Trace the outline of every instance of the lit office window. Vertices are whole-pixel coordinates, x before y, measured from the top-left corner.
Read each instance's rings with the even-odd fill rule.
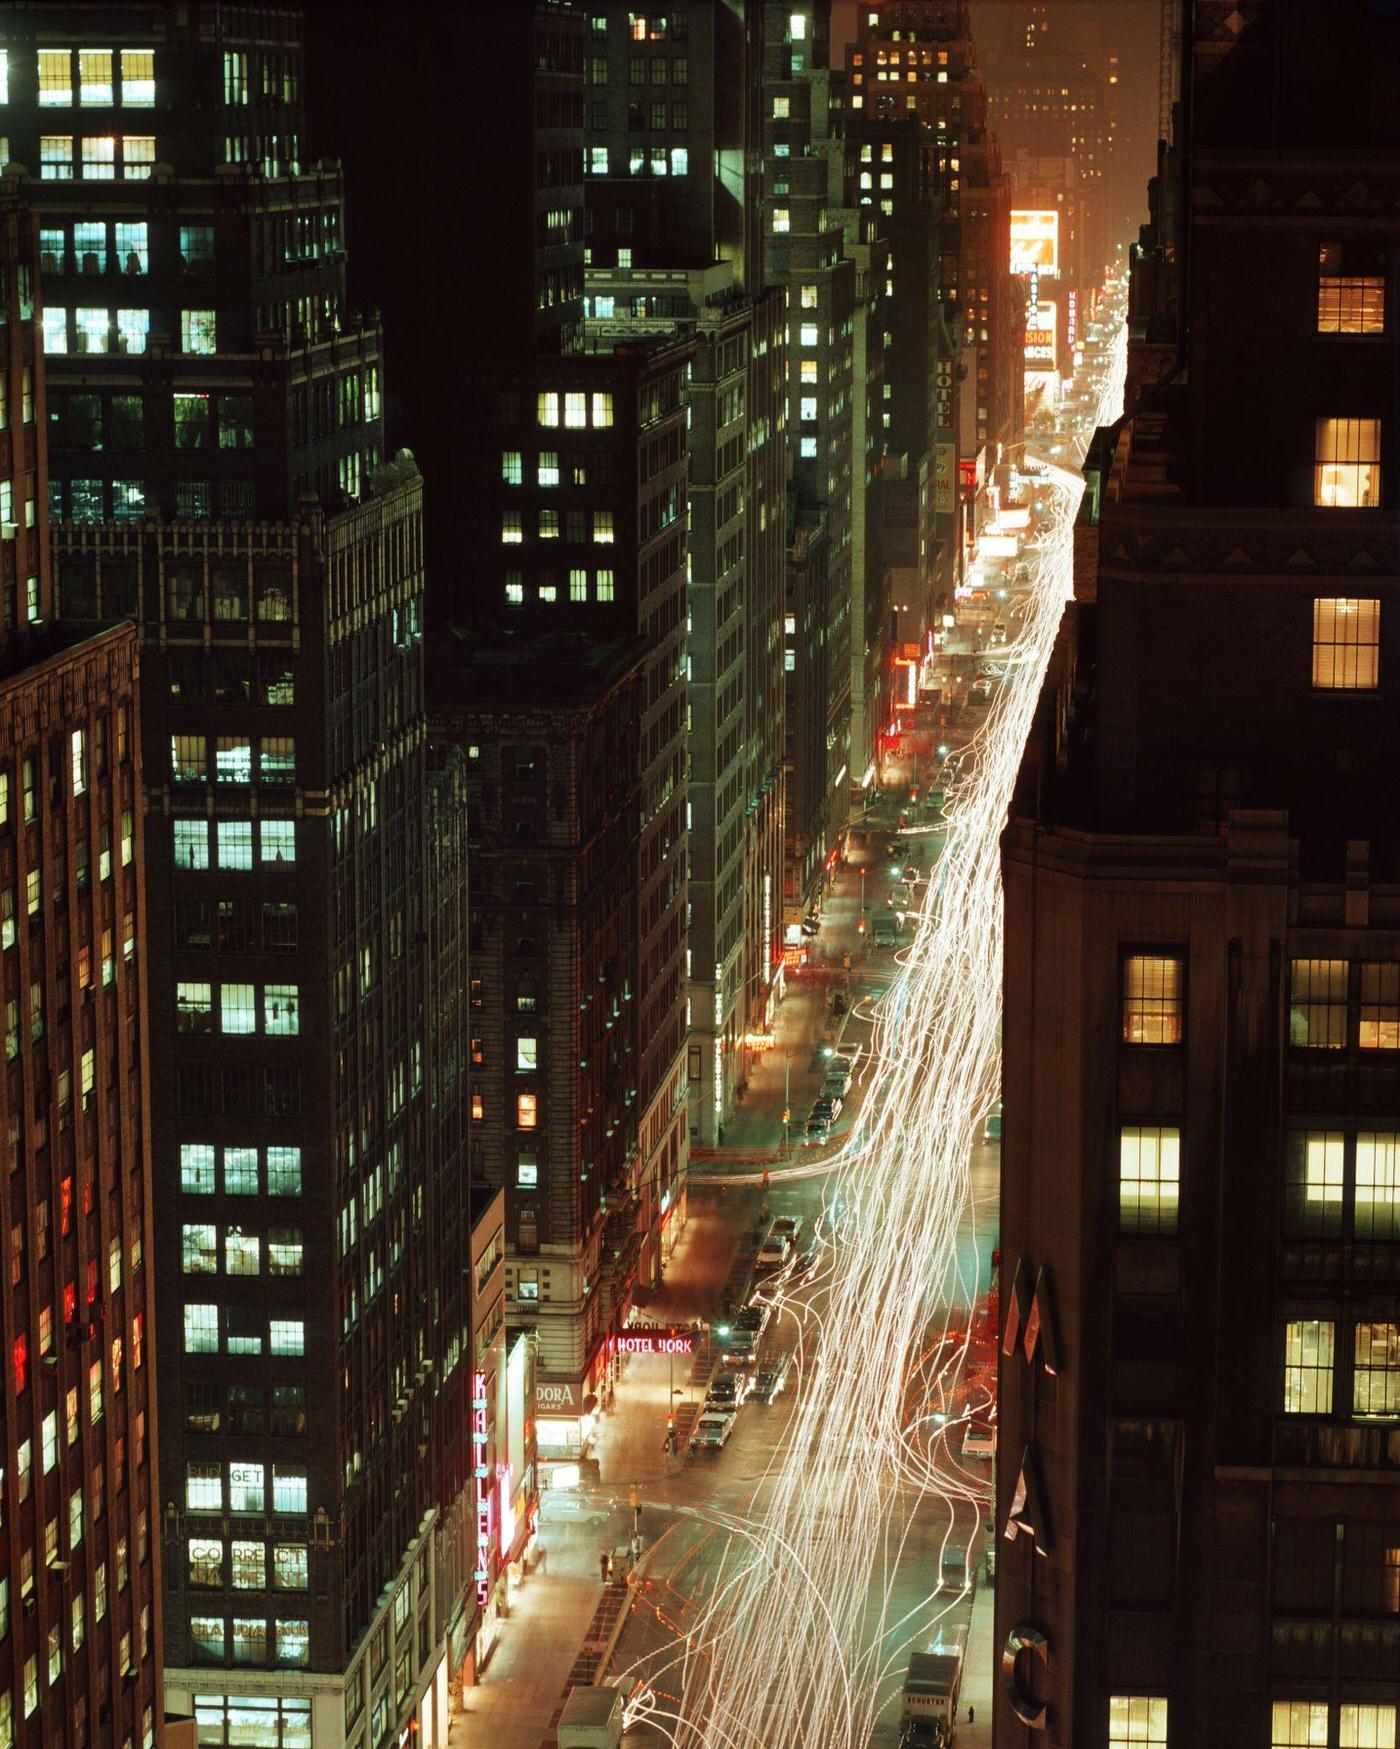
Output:
[[[1286,1166],[1286,1225],[1291,1236],[1322,1238],[1340,1236],[1345,1194],[1345,1137],[1342,1131],[1312,1130],[1292,1130],[1288,1136]]]
[[[1354,1334],[1353,1411],[1357,1416],[1400,1417],[1400,1322],[1357,1322]]]
[[[1354,1233],[1358,1240],[1392,1242],[1400,1239],[1400,1135],[1395,1132],[1363,1132],[1356,1139],[1354,1199]]]
[[[1379,650],[1379,600],[1372,598],[1315,598],[1313,603],[1312,686],[1318,690],[1374,690],[1378,684]]]
[[[1331,508],[1374,508],[1380,505],[1380,457],[1381,421],[1373,418],[1323,418],[1316,421],[1315,450],[1315,506]]]
[[[155,136],[126,134],[122,143],[123,175],[126,180],[142,180],[149,179],[155,160]]]
[[[1361,1049],[1391,1050],[1400,1048],[1400,963],[1364,963],[1361,968],[1359,1029],[1358,1043]]]
[[[1303,1319],[1287,1322],[1284,1331],[1283,1410],[1289,1414],[1330,1414],[1332,1410],[1335,1326],[1331,1320]]]
[[[114,90],[113,75],[114,57],[111,49],[79,49],[79,84],[81,105],[87,107],[111,107],[114,103]]]
[[[1325,1702],[1291,1700],[1273,1702],[1271,1718],[1270,1749],[1328,1749],[1328,1708]]]
[[[521,1129],[533,1129],[537,1127],[538,1119],[538,1108],[537,1095],[531,1092],[522,1092],[517,1095],[517,1127]]]
[[[181,312],[181,330],[182,350],[186,353],[207,355],[216,352],[216,312],[211,309],[186,309]]]
[[[1343,1703],[1339,1709],[1339,1749],[1397,1749],[1397,1707],[1389,1704]],[[1392,1606],[1391,1613],[1396,1613],[1396,1606]]]
[[[1122,1038],[1128,1044],[1173,1045],[1181,1043],[1183,1016],[1183,961],[1177,956],[1132,955],[1124,963]]]
[[[1385,283],[1383,255],[1371,246],[1334,243],[1322,243],[1319,250],[1317,330],[1321,334],[1381,334],[1385,326]]]
[[[73,103],[71,50],[65,49],[39,49],[38,54],[38,99],[40,107],[68,107]]]
[[[121,74],[121,102],[124,107],[154,107],[155,97],[154,66],[153,50],[123,49],[120,56]]]
[[[1176,1128],[1128,1126],[1119,1129],[1119,1225],[1123,1232],[1171,1233],[1177,1230],[1180,1178],[1180,1131]]]
[[[1168,1700],[1164,1697],[1114,1695],[1109,1697],[1108,1749],[1165,1749],[1167,1742]]]
[[[772,228],[775,233],[787,233],[790,229],[790,208],[774,208],[772,218]]]
[[[73,171],[73,136],[40,135],[40,171],[42,180],[72,179]]]
[[[1348,962],[1343,960],[1294,959],[1290,970],[1289,1044],[1302,1048],[1340,1049],[1345,1048],[1347,1033]]]
[[[115,178],[115,152],[116,142],[113,136],[83,137],[81,144],[83,177],[87,180],[111,180]]]

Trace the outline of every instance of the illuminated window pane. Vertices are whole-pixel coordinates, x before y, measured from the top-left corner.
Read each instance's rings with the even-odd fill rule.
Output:
[[[1400,1136],[1393,1132],[1359,1132],[1356,1141],[1354,1202],[1354,1229],[1357,1240],[1400,1241]]]
[[[1374,690],[1378,683],[1379,647],[1379,600],[1366,598],[1315,598],[1313,605],[1312,686],[1320,690]]]
[[[1122,1040],[1131,1044],[1178,1044],[1182,1036],[1182,1004],[1183,962],[1178,956],[1133,955],[1126,960],[1124,970]]]
[[[1120,1129],[1119,1150],[1119,1211],[1122,1232],[1174,1232],[1177,1227],[1180,1174],[1180,1131],[1175,1128],[1130,1126]]]
[[[1329,1320],[1305,1319],[1289,1322],[1285,1325],[1283,1410],[1289,1414],[1330,1414],[1332,1409],[1335,1324]]]
[[[1368,963],[1361,966],[1360,1007],[1358,1043],[1360,1048],[1390,1050],[1400,1048],[1400,963]]]
[[[154,54],[152,50],[123,49],[120,56],[122,85],[121,102],[124,107],[154,107],[155,95],[154,72]]]
[[[1340,960],[1300,960],[1291,961],[1289,1024],[1289,1044],[1302,1048],[1342,1049],[1346,1045],[1348,962]]]
[[[83,106],[98,107],[111,107],[114,102],[113,67],[114,58],[111,49],[79,49],[80,102]]]
[[[1339,1710],[1339,1749],[1396,1749],[1397,1709],[1393,1704],[1343,1703]]]
[[[1400,1324],[1389,1322],[1357,1322],[1354,1339],[1353,1412],[1359,1416],[1400,1417]]]
[[[784,233],[790,231],[790,208],[774,208],[772,218],[772,230],[776,233]]]
[[[1383,258],[1377,251],[1368,247],[1333,242],[1321,244],[1319,252],[1318,306],[1317,329],[1319,333],[1358,334],[1377,334],[1385,332],[1385,284]]]
[[[1328,1708],[1326,1703],[1311,1701],[1275,1701],[1272,1707],[1270,1749],[1326,1749],[1328,1742]]]
[[[1380,504],[1380,420],[1371,418],[1323,418],[1316,422],[1315,453],[1315,506],[1331,508],[1374,508]]]
[[[1164,1749],[1167,1742],[1167,1725],[1168,1703],[1165,1697],[1113,1695],[1109,1699],[1109,1720],[1108,1739],[1109,1749],[1124,1749],[1130,1745],[1139,1745],[1146,1749]]]
[[[38,99],[41,107],[63,107],[72,105],[71,50],[65,49],[39,49],[38,54]]]
[[[115,178],[115,150],[116,142],[113,136],[83,137],[81,144],[83,178],[90,180],[110,180]]]
[[[1345,1140],[1342,1131],[1294,1131],[1290,1132],[1287,1145],[1286,1222],[1290,1236],[1316,1238],[1335,1237],[1341,1234],[1345,1184]]]
[[[517,1126],[522,1129],[532,1129],[537,1127],[538,1119],[537,1096],[533,1093],[523,1092],[517,1095]]]

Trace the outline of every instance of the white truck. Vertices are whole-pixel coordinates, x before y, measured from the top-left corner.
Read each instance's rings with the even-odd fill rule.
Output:
[[[558,1749],[621,1749],[624,1709],[622,1692],[609,1686],[580,1686],[573,1688],[565,1704],[556,1732]]]
[[[931,1652],[912,1654],[901,1700],[901,1725],[922,1728],[908,1733],[911,1741],[917,1737],[934,1744],[950,1742],[957,1718],[964,1646],[956,1639],[953,1644],[939,1646]]]

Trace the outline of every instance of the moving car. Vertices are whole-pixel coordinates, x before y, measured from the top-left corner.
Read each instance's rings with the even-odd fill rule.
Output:
[[[801,925],[801,931],[805,936],[812,937],[819,933],[821,920],[818,914],[810,911],[803,919]]]
[[[759,1372],[756,1378],[753,1393],[757,1400],[765,1404],[772,1404],[784,1388],[787,1381],[788,1361],[784,1358]]]
[[[709,1388],[702,1413],[714,1410],[721,1412],[736,1412],[746,1399],[752,1387],[753,1375],[744,1371],[738,1371],[713,1379]]]
[[[894,947],[898,940],[898,925],[894,916],[888,912],[874,916],[872,922],[872,944],[877,947]]]
[[[809,1281],[815,1272],[819,1251],[814,1243],[797,1256],[793,1265],[791,1279],[793,1285],[800,1285]]]
[[[892,909],[899,910],[907,910],[911,900],[911,891],[907,883],[901,882],[893,886],[890,891],[887,902]]]
[[[992,644],[1005,644],[1007,640],[1007,629],[1005,621],[997,621],[992,628]]]
[[[691,1450],[722,1448],[731,1434],[737,1417],[735,1413],[707,1409],[698,1418],[689,1440]]]
[[[962,1452],[963,1457],[994,1458],[996,1450],[996,1434],[994,1428],[970,1422],[964,1436]]]
[[[917,882],[920,877],[920,870],[916,865],[911,864],[904,867],[902,872],[903,880],[907,883]]]

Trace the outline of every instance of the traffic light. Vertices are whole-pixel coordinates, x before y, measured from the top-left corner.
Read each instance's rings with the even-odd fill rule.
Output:
[[[790,1108],[784,1107],[782,1114],[782,1121],[785,1126],[790,1122]]]

